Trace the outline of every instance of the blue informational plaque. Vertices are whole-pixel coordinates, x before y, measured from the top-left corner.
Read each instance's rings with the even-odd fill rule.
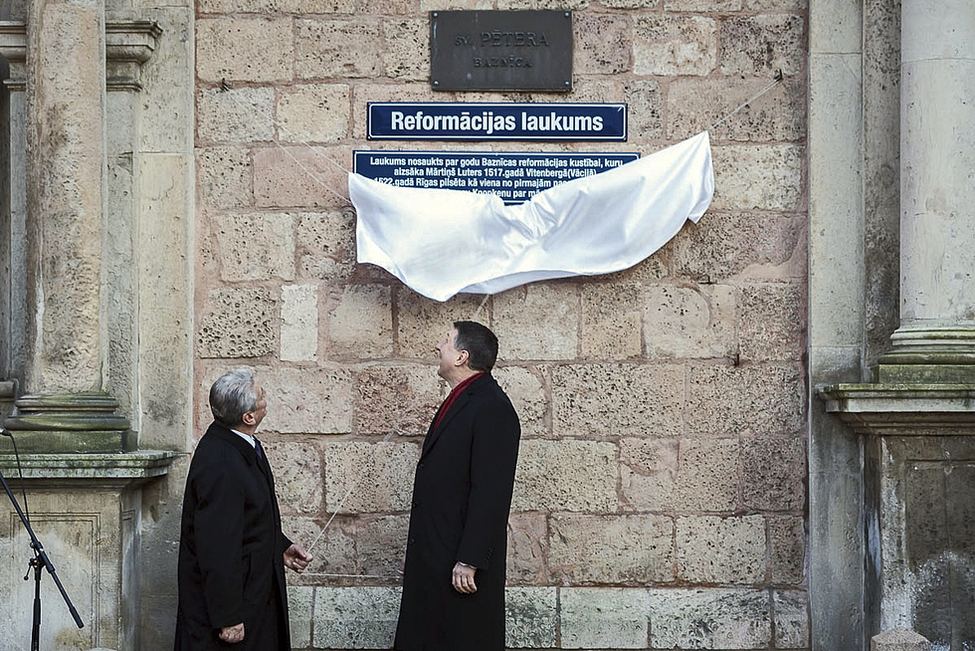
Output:
[[[371,179],[401,187],[451,189],[496,194],[508,204],[520,203],[529,199],[535,194],[560,183],[610,170],[640,158],[639,154],[631,152],[609,153],[556,153],[424,151],[359,151],[354,151],[353,162],[355,172]]]
[[[373,102],[368,104],[368,126],[367,135],[369,139],[417,140],[542,141],[627,141],[627,106],[623,103],[468,103],[443,102],[421,103]]]

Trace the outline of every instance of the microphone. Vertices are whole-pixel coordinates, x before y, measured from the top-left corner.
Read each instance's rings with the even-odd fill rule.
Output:
[[[9,431],[2,427],[0,427],[0,435],[7,437],[13,438],[11,433]]]

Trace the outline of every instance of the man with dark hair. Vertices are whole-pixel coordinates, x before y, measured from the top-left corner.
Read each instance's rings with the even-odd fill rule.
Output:
[[[505,619],[504,598],[507,525],[520,437],[520,424],[512,404],[490,373],[498,355],[498,339],[488,328],[476,322],[460,321],[438,346],[439,374],[452,389],[428,429],[416,470],[404,573],[402,599],[394,648],[399,651],[502,651],[505,647]]]
[[[178,566],[178,604],[175,651],[206,651],[231,648],[243,651],[287,651],[291,649],[284,566],[301,573],[312,558],[283,534],[271,471],[261,445],[253,436],[267,412],[266,394],[249,369],[238,369],[222,376],[211,386],[209,401],[214,420],[197,446],[189,469],[184,496]]]

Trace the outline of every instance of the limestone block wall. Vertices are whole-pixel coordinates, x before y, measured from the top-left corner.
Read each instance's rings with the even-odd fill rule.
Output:
[[[804,189],[807,13],[805,0],[572,0],[556,5],[540,1],[202,0],[196,5],[196,432],[207,426],[206,389],[223,370],[245,364],[262,374],[270,407],[263,429],[290,535],[309,546],[332,515],[338,513],[313,551],[317,561],[290,588],[295,649],[389,648],[398,610],[398,567],[405,543],[413,469],[425,429],[446,388],[436,377],[433,347],[454,320],[474,317],[489,324],[502,340],[498,377],[519,410],[524,431],[509,529],[508,647],[546,649],[809,649],[806,587],[806,202]],[[420,297],[380,269],[355,264],[354,213],[346,200],[345,179],[354,149],[417,149],[417,143],[366,141],[366,104],[370,101],[510,101],[627,102],[631,132],[627,143],[424,143],[425,150],[653,151],[707,128],[770,83],[779,69],[786,80],[711,131],[717,190],[711,210],[655,255],[630,270],[607,276],[532,284],[491,297],[460,296],[442,304]],[[572,9],[574,24],[574,89],[567,94],[433,92],[429,84],[428,11],[450,9],[546,9]]]

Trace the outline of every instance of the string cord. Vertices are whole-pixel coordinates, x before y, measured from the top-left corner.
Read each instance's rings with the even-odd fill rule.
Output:
[[[352,205],[348,197],[332,188],[306,166],[286,147],[277,139],[273,142],[279,148],[314,181],[323,188],[341,200],[347,205]],[[337,161],[309,143],[299,138],[280,122],[272,117],[271,121],[279,130],[292,137],[296,142],[312,151],[316,156],[324,159],[348,174],[352,173]],[[234,102],[240,107],[246,110],[254,108],[247,105],[232,92],[233,88],[224,78],[220,85],[220,90],[225,93]]]
[[[707,130],[712,131],[743,109],[764,95],[784,80],[784,76],[781,70],[776,70],[772,82],[765,86],[763,89],[715,122]]]

